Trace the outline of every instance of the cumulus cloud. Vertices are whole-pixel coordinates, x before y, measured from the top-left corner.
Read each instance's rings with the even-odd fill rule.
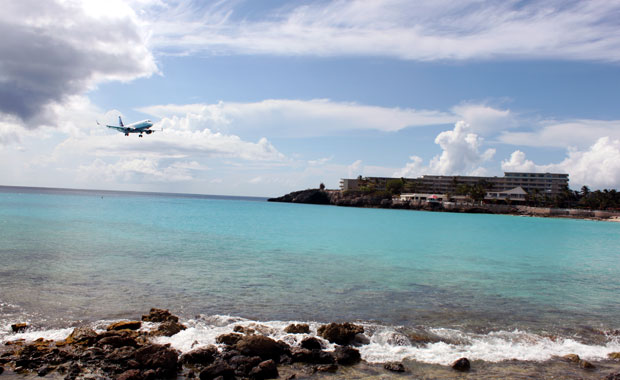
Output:
[[[214,104],[158,105],[140,108],[140,111],[154,116],[167,118],[171,120],[175,117],[185,119],[185,123],[176,123],[182,128],[201,128],[208,127],[212,129],[237,132],[259,131],[270,136],[305,137],[331,135],[353,130],[366,130],[370,129],[391,132],[414,126],[424,126],[451,123],[455,121],[454,114],[431,110],[422,110],[382,107],[343,102],[336,102],[325,99],[302,100],[280,99],[270,99],[251,103],[221,102]]]
[[[470,126],[471,130],[476,133],[484,135],[495,134],[500,132],[517,126],[516,116],[509,109],[500,109],[489,106],[485,104],[467,103],[463,103],[456,106],[452,107],[452,112],[462,120],[466,121]]]
[[[562,162],[543,165],[539,165],[528,159],[524,153],[518,150],[512,153],[509,159],[501,161],[502,170],[509,171],[552,172],[569,173],[571,188],[578,188],[585,185],[595,188],[620,188],[620,140],[603,137],[597,140],[594,144],[585,150],[569,149],[566,157]]]
[[[62,1],[10,0],[4,2],[0,20],[0,113],[17,117],[24,127],[33,128],[45,123],[50,107],[64,103],[70,97],[82,94],[100,82],[112,80],[126,81],[153,74],[157,69],[154,59],[146,44],[146,38],[132,9],[124,3],[116,0],[106,1],[104,6],[97,2],[85,1]]]
[[[394,175],[400,177],[414,177],[423,174],[428,174],[451,175],[460,174],[481,175],[485,173],[485,169],[480,166],[483,163],[490,160],[495,154],[495,149],[489,148],[482,152],[480,150],[483,144],[483,138],[472,132],[470,126],[463,121],[459,121],[455,125],[453,129],[439,133],[435,139],[435,143],[441,147],[442,153],[432,158],[428,166],[423,165],[423,160],[417,156],[410,156],[411,162],[407,163],[405,167],[397,171]]]
[[[362,162],[361,160],[357,160],[347,167],[348,177],[349,178],[357,177],[357,176],[362,174],[362,170],[363,170],[362,166]]]
[[[153,34],[153,43],[159,51],[187,54],[198,51],[217,53],[335,56],[350,55],[378,55],[410,60],[447,60],[514,58],[558,59],[620,61],[620,39],[618,35],[616,17],[620,11],[620,5],[613,1],[564,1],[528,2],[481,0],[449,1],[425,0],[412,2],[405,0],[333,0],[296,5],[287,4],[279,9],[271,9],[265,17],[255,17],[235,7],[236,2],[220,2],[201,5],[169,2],[165,13],[151,13],[153,23],[158,25]]]

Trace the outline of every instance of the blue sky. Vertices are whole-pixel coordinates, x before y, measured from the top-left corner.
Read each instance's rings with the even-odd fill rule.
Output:
[[[550,1],[545,3],[522,1],[411,1],[389,0],[357,1],[215,1],[185,2],[162,0],[108,1],[49,1],[42,6],[34,0],[8,2],[7,11],[0,15],[0,29],[6,36],[0,46],[0,184],[242,195],[274,196],[324,183],[335,189],[340,178],[363,175],[416,177],[425,174],[501,175],[505,171],[569,172],[571,187],[620,188],[620,32],[620,3],[608,1]],[[96,126],[95,120],[114,123],[119,114],[128,122],[150,117],[161,131],[139,139]]]

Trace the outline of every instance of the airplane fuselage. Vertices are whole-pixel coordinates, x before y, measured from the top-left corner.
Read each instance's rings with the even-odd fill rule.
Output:
[[[153,126],[153,122],[150,120],[144,120],[125,125],[122,121],[121,117],[119,115],[119,126],[106,125],[106,127],[116,130],[125,134],[125,136],[129,136],[130,133],[138,133],[141,138],[143,135],[143,133],[150,134],[156,132],[149,129]]]

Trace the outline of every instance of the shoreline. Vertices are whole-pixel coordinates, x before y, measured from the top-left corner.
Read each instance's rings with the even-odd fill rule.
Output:
[[[581,359],[574,353],[559,352],[556,356],[537,356],[546,360],[535,360],[537,353],[532,351],[533,359],[505,359],[493,361],[472,358],[467,367],[454,368],[456,363],[467,357],[466,350],[457,356],[448,357],[441,363],[424,362],[406,356],[397,361],[380,359],[382,352],[376,352],[374,359],[369,360],[368,349],[374,340],[372,328],[362,323],[324,323],[283,322],[279,324],[230,318],[221,325],[216,325],[208,339],[200,336],[196,324],[191,321],[181,321],[167,310],[151,309],[150,313],[135,320],[108,321],[71,328],[53,338],[37,338],[37,332],[28,333],[29,339],[19,339],[27,330],[27,326],[14,326],[13,340],[6,339],[0,349],[0,367],[4,368],[3,378],[20,379],[40,377],[51,379],[113,378],[126,380],[162,378],[179,379],[193,378],[210,379],[222,376],[226,379],[266,379],[270,378],[293,379],[374,379],[378,378],[399,379],[412,377],[434,379],[520,379],[525,378],[600,379],[616,379],[620,374],[620,352],[610,352],[604,357]],[[436,336],[422,336],[419,332],[404,338],[409,344],[422,349],[426,346],[458,344],[455,341],[438,341]],[[382,348],[387,351],[407,348],[395,334],[387,338],[395,342]],[[551,344],[557,339],[550,336],[544,344]]]
[[[583,209],[559,209],[547,207],[537,207],[521,205],[491,204],[457,204],[450,202],[441,203],[411,202],[400,201],[371,194],[364,195],[360,194],[346,194],[339,190],[308,189],[292,192],[283,196],[268,199],[269,202],[294,203],[337,206],[344,207],[392,209],[439,212],[462,213],[474,213],[551,218],[598,221],[615,222],[620,222],[620,212]]]

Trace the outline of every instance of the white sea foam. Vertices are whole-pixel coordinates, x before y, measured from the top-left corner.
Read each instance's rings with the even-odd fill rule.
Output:
[[[588,345],[573,337],[549,337],[518,330],[510,331],[497,331],[484,334],[473,334],[454,329],[437,328],[427,329],[429,334],[440,340],[425,344],[412,344],[407,336],[399,331],[399,328],[374,324],[364,324],[366,344],[358,346],[362,358],[367,362],[378,363],[408,359],[428,363],[447,365],[460,357],[491,362],[510,360],[546,361],[557,355],[576,354],[587,360],[593,361],[606,359],[609,353],[620,351],[620,338],[616,336],[607,337],[605,344],[595,345]],[[217,345],[216,338],[220,335],[232,332],[236,326],[252,329],[258,334],[265,335],[277,340],[281,340],[292,346],[299,346],[302,340],[309,336],[316,336],[318,327],[322,324],[317,322],[277,321],[259,322],[231,316],[214,315],[199,317],[182,322],[189,327],[171,337],[154,337],[154,342],[162,344],[170,343],[172,347],[182,352],[213,344]],[[0,343],[22,339],[26,341],[33,341],[39,338],[58,340],[64,339],[72,332],[73,328],[54,329],[37,331],[28,331],[16,334],[7,332],[2,325],[3,330],[0,334]],[[283,331],[290,323],[307,323],[310,328],[310,334],[289,334]],[[99,321],[90,326],[100,331],[105,326],[114,321]],[[317,336],[328,351],[334,350],[336,346]],[[149,330],[156,327],[156,323],[143,323],[142,330]]]

